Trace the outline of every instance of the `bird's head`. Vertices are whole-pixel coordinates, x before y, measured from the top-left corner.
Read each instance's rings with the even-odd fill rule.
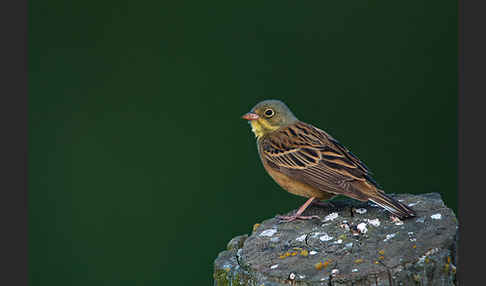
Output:
[[[298,120],[291,111],[282,101],[276,100],[265,100],[260,102],[251,109],[251,111],[242,116],[242,118],[248,120],[256,137],[259,138],[267,134],[275,131],[282,127],[284,127],[294,123],[298,121]]]

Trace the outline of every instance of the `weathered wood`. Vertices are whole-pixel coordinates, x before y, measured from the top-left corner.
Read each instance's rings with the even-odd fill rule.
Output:
[[[214,263],[214,285],[253,285],[257,286],[298,285],[456,285],[456,269],[458,229],[458,223],[453,211],[445,206],[438,192],[420,195],[401,194],[392,196],[410,206],[417,211],[417,217],[401,221],[390,217],[389,213],[375,205],[348,199],[333,200],[334,207],[311,206],[306,210],[305,215],[317,215],[322,218],[304,221],[282,222],[275,218],[268,219],[260,224],[256,224],[250,236],[244,235],[233,238],[228,244],[227,250],[220,253]]]

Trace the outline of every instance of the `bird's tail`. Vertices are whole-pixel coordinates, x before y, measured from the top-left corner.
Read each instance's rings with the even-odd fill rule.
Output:
[[[407,218],[416,216],[416,212],[404,204],[400,202],[393,199],[385,194],[384,192],[378,191],[374,196],[369,198],[369,200],[376,204],[385,209],[394,215],[400,218]]]

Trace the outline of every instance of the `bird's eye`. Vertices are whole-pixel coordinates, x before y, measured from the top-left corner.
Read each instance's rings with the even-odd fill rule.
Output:
[[[271,117],[274,115],[274,111],[271,109],[266,109],[264,113],[266,117],[270,118]]]

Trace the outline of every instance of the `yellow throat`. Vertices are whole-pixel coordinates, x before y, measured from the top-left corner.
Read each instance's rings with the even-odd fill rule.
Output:
[[[252,128],[252,131],[255,135],[255,137],[259,138],[265,135],[278,129],[279,129],[279,126],[273,126],[269,124],[266,120],[260,118],[260,119],[250,121],[250,124]]]

